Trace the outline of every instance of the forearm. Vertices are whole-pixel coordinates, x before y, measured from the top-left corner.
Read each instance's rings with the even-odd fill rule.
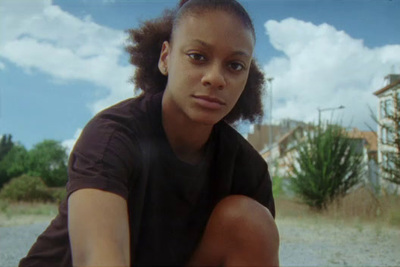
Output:
[[[74,192],[69,199],[69,214],[68,223],[73,265],[78,266],[130,266],[130,232],[129,227],[126,201],[119,196],[114,194],[93,189],[84,189]]]
[[[130,260],[129,253],[123,251],[123,249],[119,250],[113,249],[113,246],[98,246],[94,249],[88,250],[82,253],[76,253],[73,257],[73,266],[79,267],[100,266],[98,267],[113,266],[130,266]]]

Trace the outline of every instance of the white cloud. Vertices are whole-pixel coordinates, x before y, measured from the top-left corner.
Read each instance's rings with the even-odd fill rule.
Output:
[[[365,46],[362,40],[354,39],[343,31],[339,31],[332,26],[327,24],[316,25],[295,19],[289,18],[279,22],[272,20],[265,22],[266,32],[274,48],[282,52],[284,56],[274,58],[265,65],[264,69],[268,76],[274,77],[273,84],[273,116],[274,120],[289,118],[311,122],[316,122],[318,117],[317,108],[331,108],[345,105],[345,109],[335,111],[333,117],[342,120],[344,126],[349,126],[367,129],[366,124],[373,125],[368,108],[369,104],[375,111],[378,99],[372,94],[382,87],[384,77],[396,66],[400,66],[400,45],[389,45],[372,49]],[[331,111],[322,112],[323,120],[330,119],[332,115]]]
[[[77,129],[75,133],[73,138],[71,139],[65,140],[62,142],[62,146],[66,148],[68,156],[70,154],[77,140],[80,136],[82,132],[82,129],[80,128],[78,129]]]
[[[4,63],[0,62],[0,71],[5,69],[6,67]]]
[[[88,106],[93,114],[123,99],[133,96],[133,85],[128,81],[134,70],[133,66],[119,63],[124,51],[124,47],[127,36],[123,31],[111,29],[94,23],[89,15],[81,19],[64,11],[57,6],[52,4],[52,0],[0,0],[0,7],[1,20],[0,29],[0,59],[4,58],[22,68],[29,74],[39,71],[50,75],[50,81],[57,83],[63,83],[73,80],[87,81],[98,86],[103,93],[106,89],[107,95],[100,99],[93,100]],[[70,151],[80,133],[80,128],[73,139],[67,140],[63,143]],[[0,63],[0,70],[4,68],[4,64]]]
[[[0,57],[4,58],[30,72],[37,70],[50,75],[53,79],[66,81],[71,80],[78,80],[90,82],[108,91],[108,95],[103,99],[98,99],[88,105],[94,113],[120,100],[133,95],[133,86],[128,81],[133,72],[133,67],[127,64],[122,65],[119,61],[124,52],[124,43],[127,37],[124,32],[108,28],[94,23],[90,17],[78,18],[62,10],[48,0],[29,1],[25,0],[1,0],[0,11],[2,15],[2,21],[0,30]]]

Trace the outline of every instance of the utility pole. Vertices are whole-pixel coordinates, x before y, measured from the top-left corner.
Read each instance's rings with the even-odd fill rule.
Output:
[[[271,152],[272,146],[272,139],[273,141],[272,133],[273,135],[272,126],[272,109],[273,105],[272,96],[273,96],[272,91],[272,83],[273,79],[274,78],[270,77],[266,79],[267,81],[268,86],[269,90],[269,126],[269,139],[268,137],[269,145],[269,149]]]
[[[318,125],[320,128],[321,124],[321,114],[322,112],[331,110],[332,111],[339,109],[343,109],[346,108],[342,105],[338,106],[340,107],[328,108],[322,108],[324,109],[317,108],[318,112]]]

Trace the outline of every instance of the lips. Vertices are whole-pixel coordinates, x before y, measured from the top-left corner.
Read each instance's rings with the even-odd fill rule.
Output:
[[[216,97],[209,96],[205,95],[199,95],[201,96],[194,95],[193,98],[194,98],[196,103],[202,107],[207,109],[211,109],[214,110],[219,109],[222,107],[226,105],[226,103],[222,100]]]

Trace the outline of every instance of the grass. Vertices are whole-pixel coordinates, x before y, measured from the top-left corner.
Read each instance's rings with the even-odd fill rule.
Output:
[[[56,216],[58,212],[58,204],[54,203],[42,203],[10,202],[4,200],[0,200],[0,227],[28,224],[36,222],[46,221],[50,220]]]
[[[289,217],[302,219],[311,218],[315,221],[322,220],[327,220],[345,223],[352,223],[356,229],[362,232],[365,223],[370,223],[375,225],[377,232],[383,227],[388,225],[400,228],[400,196],[392,195],[385,195],[378,198],[364,188],[359,188],[342,199],[330,204],[325,211],[319,212],[312,210],[307,206],[295,198],[286,196],[282,193],[278,194],[275,200],[276,204],[276,213],[277,218],[287,218]],[[0,227],[13,225],[28,224],[33,222],[50,220],[56,216],[58,212],[58,203],[36,203],[16,202],[16,203],[0,200]]]
[[[386,226],[391,226],[400,228],[400,196],[392,195],[384,195],[376,198],[370,191],[364,188],[359,188],[343,198],[328,205],[327,209],[322,211],[316,211],[311,209],[299,200],[293,197],[289,197],[282,195],[278,196],[275,200],[277,213],[277,218],[286,218],[291,217],[301,219],[306,218],[310,218],[314,220],[327,220],[345,223],[350,223],[354,225],[358,231],[362,232],[365,224],[374,224],[378,233],[381,227]]]

